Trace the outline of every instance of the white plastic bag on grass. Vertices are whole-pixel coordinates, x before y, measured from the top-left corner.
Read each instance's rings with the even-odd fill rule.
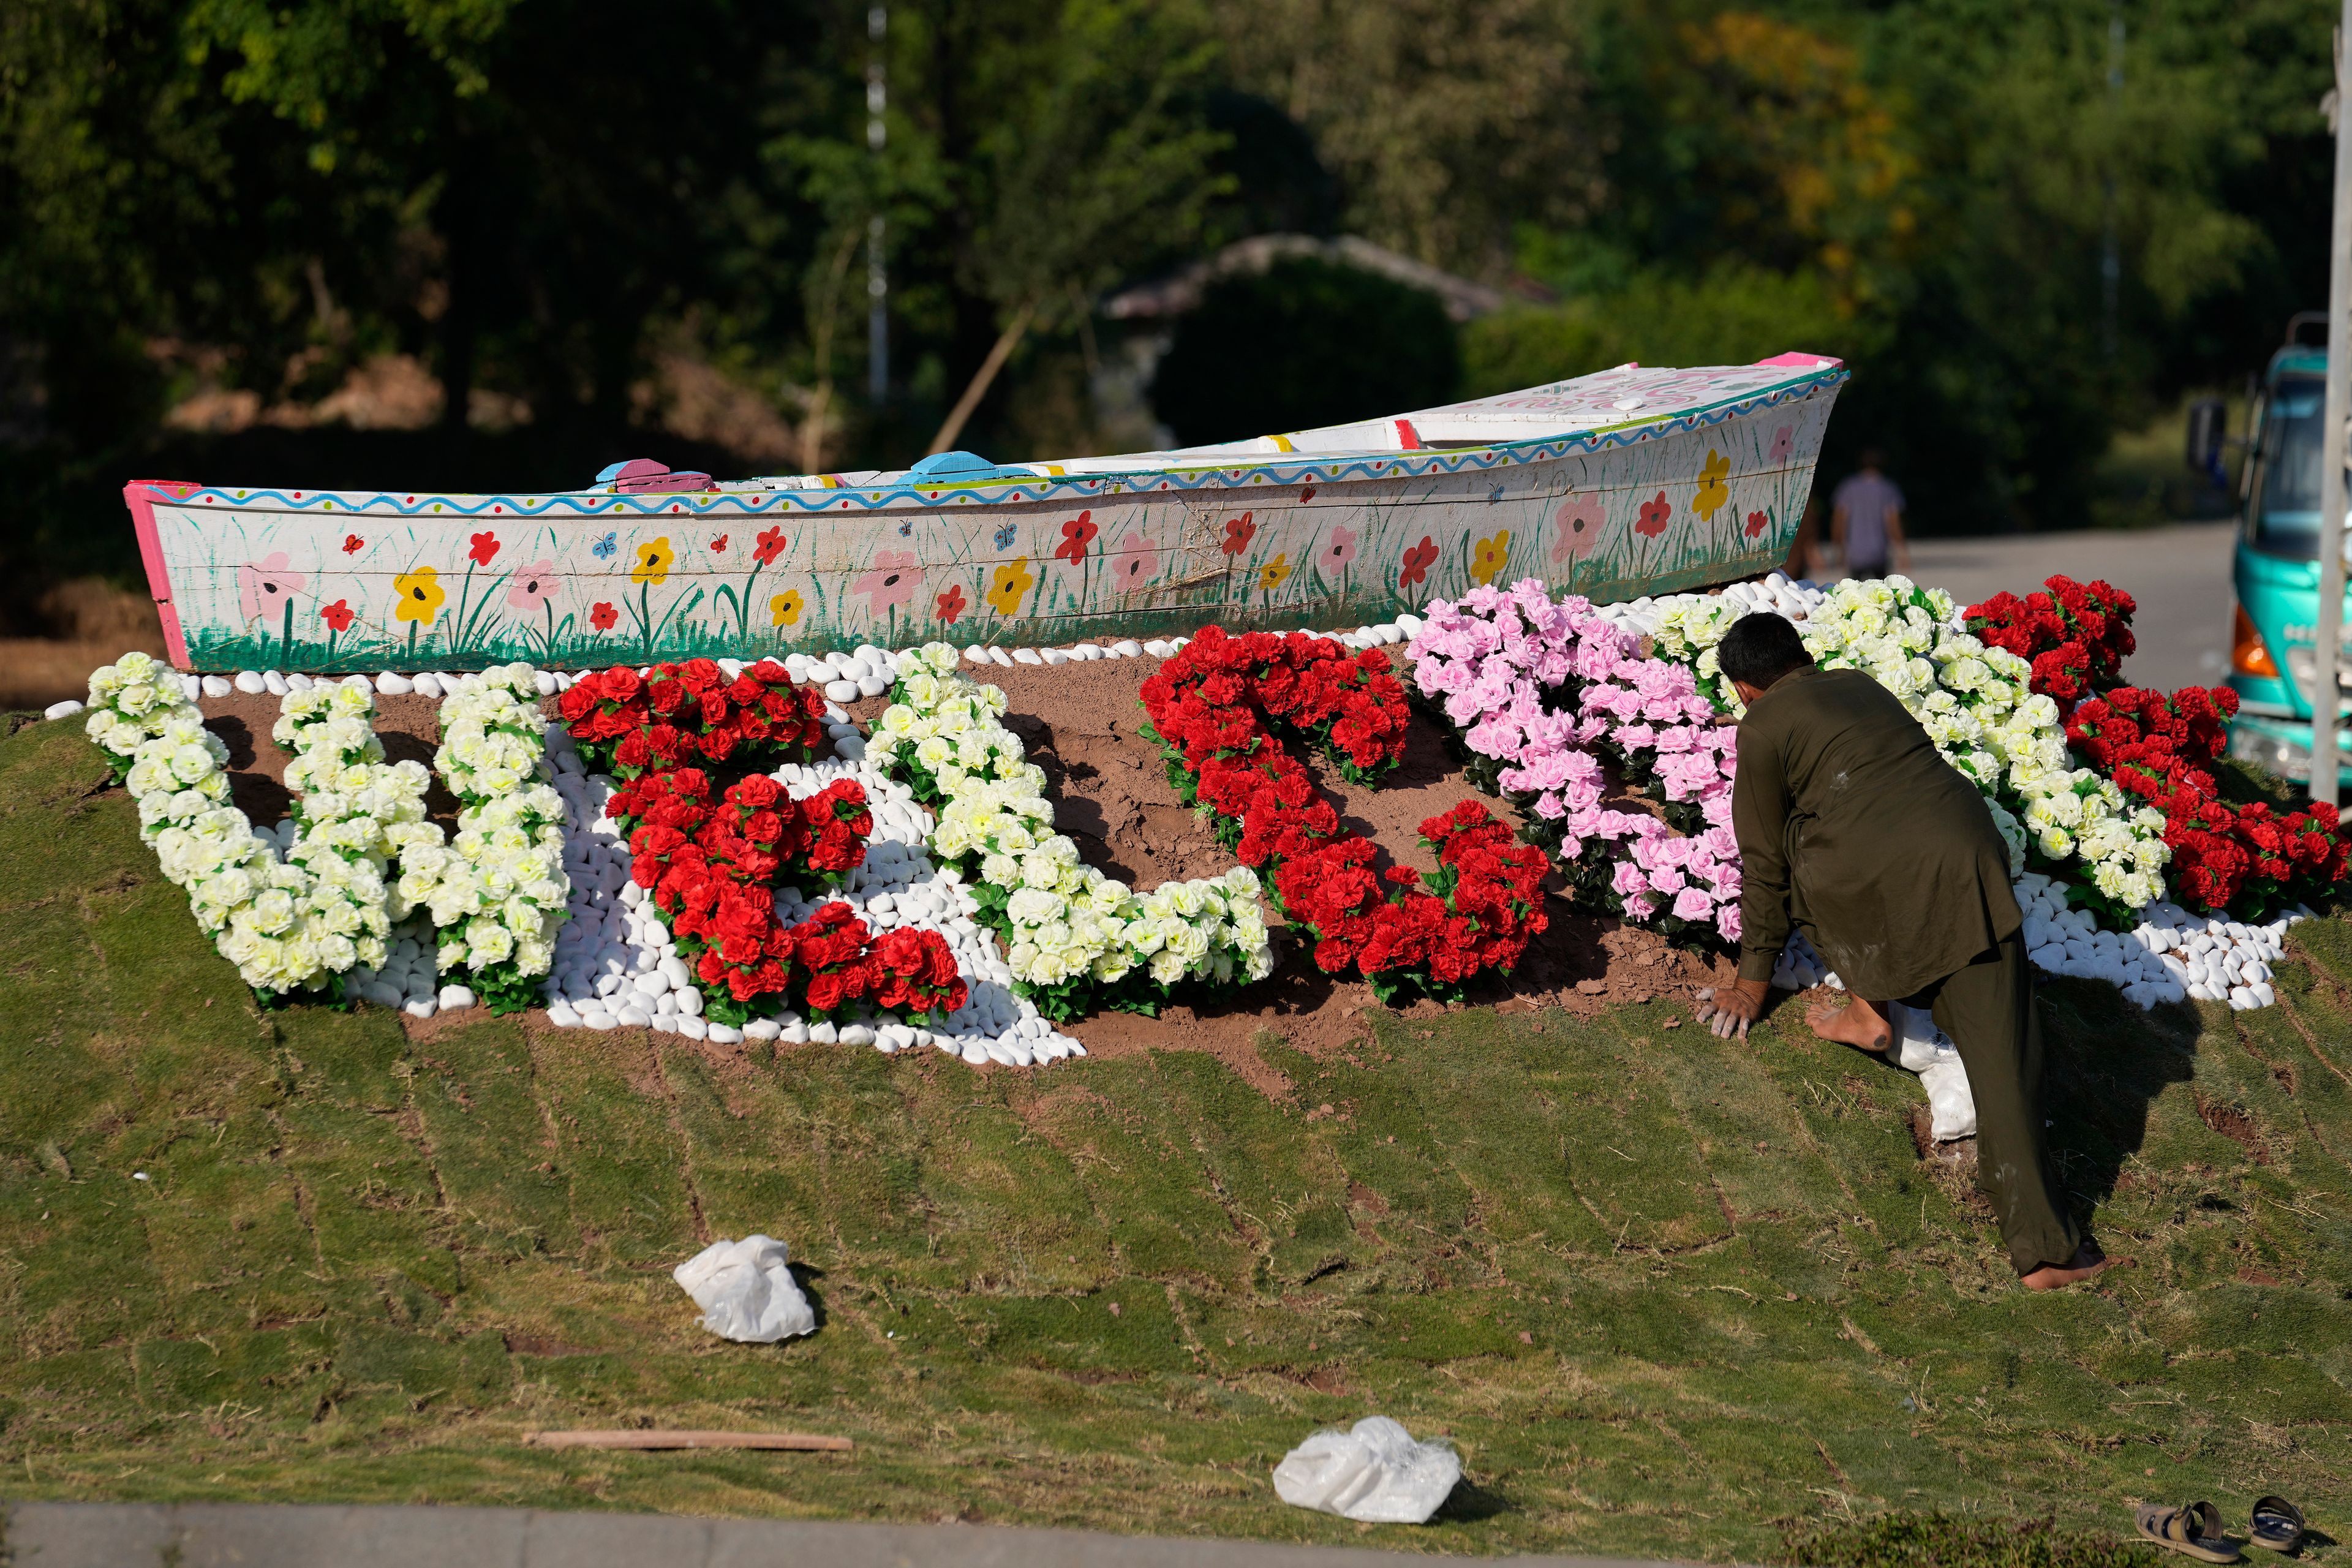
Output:
[[[1912,1007],[1900,1003],[1889,1003],[1889,1023],[1896,1037],[1898,1065],[1916,1075],[1939,1060],[1957,1060],[1957,1048],[1947,1035],[1934,1022],[1930,1010]]]
[[[1444,1501],[1462,1475],[1458,1456],[1443,1441],[1416,1442],[1399,1422],[1377,1415],[1361,1420],[1349,1431],[1318,1430],[1283,1458],[1272,1476],[1277,1495],[1287,1503],[1339,1515],[1360,1522],[1425,1522]]]
[[[1927,1094],[1931,1111],[1931,1138],[1937,1142],[1947,1142],[1975,1135],[1978,1120],[1971,1089],[1963,1067],[1957,1057],[1933,1062],[1919,1073],[1921,1083]]]
[[[722,1238],[676,1268],[673,1277],[704,1311],[704,1327],[730,1341],[764,1343],[814,1331],[814,1311],[789,1272],[785,1244],[757,1233],[736,1242]]]

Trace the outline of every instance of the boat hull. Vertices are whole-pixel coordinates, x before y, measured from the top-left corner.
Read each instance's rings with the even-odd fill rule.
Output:
[[[1736,580],[1780,564],[1799,525],[1840,374],[1826,372],[1724,405],[1637,426],[1460,449],[1237,460],[1223,467],[955,482],[624,494],[603,491],[491,496],[240,489],[137,480],[125,492],[175,665],[184,669],[370,670],[477,668],[518,658],[561,668],[929,641],[1017,646],[1183,633],[1212,623],[1235,629],[1374,625],[1483,584],[1532,579],[1606,602]]]

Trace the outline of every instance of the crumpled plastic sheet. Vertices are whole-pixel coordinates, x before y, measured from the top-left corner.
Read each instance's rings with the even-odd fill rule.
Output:
[[[1451,1446],[1440,1440],[1416,1442],[1403,1426],[1390,1417],[1374,1415],[1360,1420],[1349,1430],[1325,1429],[1315,1433],[1281,1460],[1272,1475],[1276,1490],[1283,1501],[1362,1522],[1423,1523],[1438,1510],[1461,1477],[1461,1463]]]
[[[715,1334],[735,1342],[766,1343],[814,1331],[814,1312],[790,1273],[785,1243],[758,1233],[739,1241],[722,1238],[676,1268],[673,1277],[704,1311],[703,1325]]]
[[[1898,1065],[1918,1075],[1928,1097],[1931,1114],[1931,1137],[1937,1142],[1948,1142],[1975,1135],[1976,1114],[1971,1089],[1956,1047],[1926,1010],[1897,1004],[1891,1005],[1889,1021],[1899,1036]]]

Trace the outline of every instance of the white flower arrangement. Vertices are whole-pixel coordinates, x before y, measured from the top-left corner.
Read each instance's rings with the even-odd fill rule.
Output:
[[[877,766],[914,779],[919,798],[934,802],[938,819],[929,837],[934,856],[975,879],[982,909],[1001,921],[1012,974],[1024,986],[1048,991],[1081,981],[1113,986],[1130,982],[1138,971],[1162,990],[1192,977],[1220,984],[1260,979],[1272,971],[1271,939],[1259,908],[1257,879],[1240,866],[1220,878],[1166,884],[1144,895],[1080,862],[1074,842],[1055,831],[1042,769],[1027,762],[1021,741],[1000,722],[1006,694],[956,675],[956,651],[942,643],[901,657],[894,702],[874,724],[866,754]]]
[[[383,889],[376,864],[330,854],[281,861],[275,838],[257,833],[243,813],[228,803],[226,744],[206,730],[195,705],[164,691],[161,667],[147,655],[133,653],[93,673],[86,733],[116,757],[139,809],[142,836],[154,845],[165,877],[186,890],[198,925],[255,990],[278,994],[318,986],[358,962],[383,962]]]
[[[1811,605],[1799,627],[1809,650],[1823,668],[1860,668],[1898,696],[1951,764],[1978,784],[2011,851],[2012,878],[2023,872],[2028,844],[2060,875],[2086,882],[2119,912],[2137,911],[2164,895],[2163,872],[2170,858],[2160,811],[2132,805],[2115,784],[2074,763],[2054,701],[2031,691],[2031,664],[1964,631],[1949,595],[1894,574],[1884,579],[1842,582]],[[1685,595],[1657,600],[1642,619],[1660,656],[1689,663],[1717,704],[1735,713],[1743,709],[1717,665],[1717,644],[1748,606],[1724,595]]]
[[[457,833],[448,844],[422,845],[402,854],[399,892],[404,899],[427,907],[439,931],[439,960],[444,968],[464,966],[496,994],[499,982],[544,976],[553,966],[556,933],[566,915],[571,884],[562,866],[566,805],[550,783],[554,773],[545,760],[545,721],[538,708],[533,667],[518,662],[464,679],[440,708],[443,740],[435,764],[461,803]]]

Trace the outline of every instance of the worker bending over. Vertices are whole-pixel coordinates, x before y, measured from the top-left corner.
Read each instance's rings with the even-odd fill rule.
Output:
[[[1948,764],[1897,698],[1864,671],[1817,669],[1792,623],[1777,614],[1755,613],[1736,621],[1718,647],[1719,665],[1748,707],[1740,725],[1732,813],[1744,870],[1739,980],[1705,1000],[1702,1012],[1718,1035],[1744,1034],[1768,995],[1770,975],[1793,928],[1801,929],[1853,998],[1843,1009],[1823,1003],[1807,1016],[1815,1033],[1868,1052],[1887,1053],[1893,1041],[1886,1003],[1926,1008],[1958,1048],[1977,1108],[1978,1184],[1992,1201],[2011,1260],[2026,1287],[2042,1290],[2092,1277],[2107,1263],[2071,1220],[2048,1153],[2042,1105],[2042,1054],[2018,907],[2011,887],[2008,851],[1975,784]]]

